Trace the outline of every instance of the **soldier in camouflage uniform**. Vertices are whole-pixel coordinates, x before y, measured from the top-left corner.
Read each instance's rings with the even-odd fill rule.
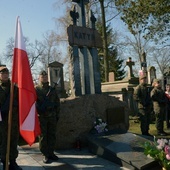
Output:
[[[156,127],[158,135],[165,136],[168,134],[166,133],[165,133],[163,129],[164,129],[164,120],[166,109],[166,99],[164,90],[161,87],[161,81],[157,79],[154,79],[153,82],[152,86],[154,87],[151,92],[151,97],[153,102],[153,106],[156,118]]]
[[[140,119],[140,126],[142,134],[142,135],[153,136],[149,134],[149,126],[151,117],[152,105],[151,99],[150,96],[150,89],[151,88],[147,87],[147,77],[145,76],[141,76],[140,79],[140,84],[135,88],[133,98],[134,96],[134,99],[137,103],[138,108],[138,112]]]
[[[7,143],[8,121],[9,108],[10,94],[10,85],[11,83],[9,79],[9,72],[7,68],[3,66],[1,66],[0,69],[0,110],[2,118],[2,121],[0,121],[0,137],[1,141],[0,146],[0,155],[1,161],[3,164],[3,169],[5,170],[6,160]],[[14,87],[14,99],[12,111],[11,138],[10,146],[9,161],[10,162],[9,166],[9,170],[22,170],[22,168],[18,166],[16,162],[16,158],[18,157],[18,152],[17,148],[19,136],[19,131],[18,104],[18,89],[15,85]]]
[[[43,161],[44,163],[48,163],[50,159],[53,160],[58,160],[58,158],[54,153],[55,146],[56,140],[56,128],[57,122],[59,118],[60,105],[60,101],[55,88],[52,88],[49,84],[48,80],[48,76],[46,72],[45,71],[41,71],[39,77],[39,85],[38,85],[35,87],[37,95],[37,109],[39,117],[40,122],[41,134],[39,140],[39,147],[44,156]]]

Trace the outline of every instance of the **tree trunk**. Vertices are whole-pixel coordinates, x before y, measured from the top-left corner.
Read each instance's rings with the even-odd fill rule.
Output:
[[[108,59],[108,55],[107,40],[106,27],[105,16],[104,1],[105,0],[99,0],[101,8],[102,18],[102,33],[103,37],[102,35],[103,43],[103,49],[104,57],[103,55],[104,59],[104,64],[105,76],[105,80],[107,83],[109,79],[108,74],[109,76],[109,68]]]

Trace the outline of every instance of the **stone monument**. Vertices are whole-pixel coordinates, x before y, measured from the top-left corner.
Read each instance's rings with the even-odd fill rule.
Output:
[[[134,78],[134,76],[133,72],[132,67],[134,64],[134,63],[131,58],[130,56],[129,58],[126,63],[126,64],[129,68],[128,74],[128,78],[131,79],[133,76]]]
[[[157,78],[156,77],[156,70],[154,66],[150,66],[152,67],[149,67],[148,72],[148,84],[152,85],[153,79]]]
[[[62,97],[66,97],[66,94],[64,86],[63,68],[63,64],[55,61],[55,62],[50,63],[48,66],[48,70],[49,84],[53,87],[55,87],[58,93],[60,98]]]
[[[141,66],[142,74],[146,76],[147,76],[147,65],[146,58],[146,54],[147,53],[143,52],[141,58]]]
[[[99,65],[97,48],[102,47],[101,40],[99,35],[95,29],[95,17],[90,10],[88,17],[90,22],[88,24],[90,28],[86,28],[86,23],[87,15],[85,18],[85,5],[87,5],[89,1],[85,0],[74,0],[75,4],[70,12],[70,15],[74,25],[70,25],[67,29],[69,41],[70,48],[70,69],[71,77],[70,75],[71,87],[72,95],[66,98],[60,98],[61,105],[60,110],[60,116],[59,120],[57,124],[56,134],[57,138],[56,144],[56,148],[69,148],[73,147],[78,138],[81,142],[82,146],[87,144],[87,135],[90,133],[97,133],[94,128],[94,123],[97,117],[107,123],[108,132],[116,129],[120,129],[127,133],[129,126],[129,110],[126,103],[119,100],[116,97],[101,93],[101,85]]]
[[[98,47],[102,47],[102,41],[100,36],[95,28],[95,25],[96,19],[91,11],[89,16],[86,16],[86,10],[85,6],[89,3],[89,0],[73,0],[71,1],[77,3],[74,6],[72,11],[70,11],[70,15],[72,19],[72,25],[70,25],[67,29],[69,45],[70,45],[69,49],[70,57],[70,74],[71,90],[72,96],[79,96],[87,94],[100,94],[101,92],[100,67],[99,69],[98,54],[97,49]],[[90,28],[86,27],[86,19],[89,18],[90,24],[89,23]]]

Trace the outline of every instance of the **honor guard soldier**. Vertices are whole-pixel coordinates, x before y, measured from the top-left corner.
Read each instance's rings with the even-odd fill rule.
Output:
[[[39,146],[40,150],[44,156],[43,161],[45,163],[49,163],[50,160],[54,160],[54,161],[58,160],[58,157],[54,154],[56,139],[56,128],[57,122],[59,118],[60,104],[60,100],[57,94],[57,93],[56,89],[50,86],[48,80],[48,76],[46,71],[41,71],[39,75],[39,84],[35,87],[37,95],[37,100],[36,105],[39,117],[41,132],[41,134],[39,140]]]
[[[10,91],[11,83],[9,79],[9,72],[8,68],[4,66],[0,66],[0,111],[2,119],[0,122],[0,155],[1,161],[3,164],[3,170],[5,170],[6,162],[7,145],[8,119],[9,110],[10,96]],[[18,157],[18,151],[17,149],[19,137],[19,118],[18,95],[18,89],[15,85],[14,88],[14,93],[12,109],[12,113],[11,130],[10,138],[11,138],[10,146],[9,161],[9,170],[22,170],[22,168],[18,166],[16,162],[16,158]]]
[[[150,89],[151,88],[147,87],[147,77],[143,75],[139,78],[140,84],[135,88],[134,93],[134,99],[137,103],[138,108],[138,112],[140,119],[140,126],[142,134],[142,135],[151,136],[153,135],[149,134],[149,127],[151,116],[152,106],[152,102],[150,96]]]
[[[153,103],[153,108],[155,113],[156,119],[156,127],[158,135],[162,136],[166,136],[168,134],[163,130],[164,128],[164,120],[166,109],[166,98],[164,90],[161,87],[161,80],[157,79],[154,79],[152,85],[154,87],[151,92],[151,96]]]

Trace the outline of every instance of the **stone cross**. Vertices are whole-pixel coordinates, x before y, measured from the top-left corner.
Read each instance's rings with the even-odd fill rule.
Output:
[[[94,29],[95,29],[95,25],[96,19],[92,11],[90,11],[90,16],[91,14],[90,18],[91,22],[91,26],[90,27]]]
[[[77,11],[76,13],[75,5],[74,5],[72,10],[70,11],[70,15],[72,19],[73,23],[73,25],[76,25],[77,24],[77,20],[79,17],[79,15]]]
[[[146,53],[144,52],[142,53],[141,62],[141,66],[143,71],[146,72],[147,68],[146,55]]]
[[[128,77],[130,78],[134,77],[133,73],[132,66],[135,65],[130,56],[128,60],[126,63],[127,66],[129,66],[129,72]]]
[[[76,2],[78,5],[78,12],[80,16],[79,22],[78,25],[81,26],[86,26],[85,11],[85,6],[88,2],[89,4],[89,0],[72,0],[72,2]]]

